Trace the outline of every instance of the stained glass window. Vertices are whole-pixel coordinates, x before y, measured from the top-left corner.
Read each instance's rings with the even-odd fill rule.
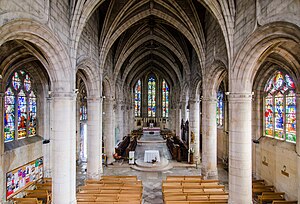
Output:
[[[264,121],[265,135],[279,139],[284,140],[295,143],[296,141],[296,104],[295,85],[293,81],[290,76],[279,71],[275,75],[271,77],[266,85],[265,90],[266,95],[265,100],[265,117]]]
[[[15,98],[14,93],[13,93],[11,88],[10,87],[6,90],[5,95],[5,103],[4,122],[4,141],[7,142],[14,140],[15,136]]]
[[[292,90],[290,90],[288,94],[286,96],[286,140],[291,142],[295,142],[296,140],[296,99],[295,92]]]
[[[224,114],[223,115],[224,100],[223,101],[224,96],[224,92],[221,90],[219,90],[217,94],[217,125],[222,126],[223,126]]]
[[[162,103],[163,113],[163,117],[167,118],[169,115],[169,87],[165,80],[163,80],[162,83]]]
[[[141,115],[141,80],[138,80],[135,86],[134,95],[135,93],[135,115],[136,117],[140,117]]]
[[[156,109],[156,97],[155,92],[156,90],[155,85],[156,87],[156,82],[154,76],[150,76],[148,80],[148,117],[155,117]]]
[[[4,142],[8,142],[14,140],[36,135],[37,103],[36,96],[32,87],[32,81],[30,77],[26,72],[21,70],[14,72],[7,84],[4,103],[5,108],[4,115]]]
[[[29,134],[28,132],[29,136],[31,136],[36,135],[36,117],[37,119],[36,112],[36,97],[33,91],[32,90],[29,96]]]
[[[87,108],[85,104],[83,104],[80,108],[80,120],[82,121],[87,120]]]
[[[87,119],[87,99],[86,90],[85,88],[83,89],[82,90],[80,94],[80,121],[86,121]]]

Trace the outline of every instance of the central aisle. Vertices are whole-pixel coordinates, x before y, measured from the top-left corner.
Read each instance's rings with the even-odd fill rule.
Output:
[[[144,154],[145,150],[158,150],[160,155],[161,159],[164,158],[168,160],[172,159],[171,155],[168,150],[166,143],[160,134],[148,134],[144,133],[138,142],[135,152],[135,159],[143,160],[144,158]]]

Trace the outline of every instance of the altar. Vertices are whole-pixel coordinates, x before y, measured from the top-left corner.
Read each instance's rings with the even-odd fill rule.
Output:
[[[160,158],[159,151],[157,150],[145,150],[144,157],[144,162],[148,163],[152,163],[153,160],[156,160],[156,162],[160,162]]]

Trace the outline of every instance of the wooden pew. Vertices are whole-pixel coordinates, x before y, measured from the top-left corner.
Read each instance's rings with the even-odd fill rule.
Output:
[[[14,204],[42,204],[42,201],[37,199],[38,198],[13,198]]]
[[[51,194],[46,190],[24,190],[24,191],[26,195],[25,197],[28,198],[37,198],[39,200],[43,200],[44,203],[49,204],[51,203]]]
[[[259,195],[258,198],[259,203],[262,204],[264,202],[273,202],[275,200],[285,200],[284,197],[285,193],[283,192],[263,192],[262,195]]]
[[[298,204],[298,201],[287,201],[275,200],[271,203],[274,204]]]

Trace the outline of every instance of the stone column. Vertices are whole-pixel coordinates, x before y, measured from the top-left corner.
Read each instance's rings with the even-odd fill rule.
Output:
[[[117,107],[117,112],[116,116],[117,120],[117,123],[119,127],[119,135],[118,140],[121,141],[124,136],[124,130],[123,123],[124,119],[123,114],[123,105],[121,101],[119,101]]]
[[[296,129],[297,134],[296,143],[297,162],[297,173],[298,193],[298,204],[300,204],[300,135],[299,137],[300,129],[300,97],[300,93],[297,93],[296,96]]]
[[[45,121],[44,128],[45,128],[44,135],[44,140],[51,140],[49,139],[53,137],[53,135],[51,135],[51,126],[53,126],[49,123],[51,123],[52,113],[52,99],[51,97],[47,97],[45,101],[46,101],[45,107],[46,106],[45,110],[46,114],[44,114],[44,123]],[[44,177],[52,177],[51,172],[52,172],[51,167],[52,163],[51,162],[51,148],[50,144],[52,143],[47,143],[49,144],[45,144],[41,147],[43,147],[43,159],[44,159],[43,163],[44,173]]]
[[[181,108],[181,117],[184,121],[185,123],[187,119],[187,117],[186,119],[187,115],[187,109],[186,105],[187,107],[187,103],[185,100],[180,104],[182,105]],[[181,122],[181,119],[180,120]]]
[[[52,195],[53,203],[58,204],[71,204],[76,203],[76,151],[75,114],[75,109],[76,97],[74,93],[68,92],[57,92],[53,94],[53,115],[51,124],[53,124],[53,132],[51,142],[52,149],[51,156],[53,160],[52,179],[53,177],[52,186]]]
[[[252,203],[252,139],[252,131],[251,127],[252,123],[251,119],[252,103],[252,97],[251,93],[230,93],[229,98],[229,165],[229,203],[234,204],[247,204]]]
[[[113,100],[105,99],[104,104],[105,115],[103,116],[104,118],[104,124],[103,124],[105,143],[105,150],[107,158],[107,163],[109,164],[113,162],[114,161],[113,157],[114,151],[114,145],[113,122]]]
[[[80,149],[81,141],[81,131],[80,127],[81,127],[80,115],[80,111],[81,105],[79,96],[77,96],[76,101],[76,113],[75,111],[76,117],[76,160],[78,164],[82,162],[80,157],[80,153],[81,147]]]
[[[176,136],[179,136],[181,139],[181,118],[182,120],[181,115],[181,111],[180,107],[181,109],[181,105],[182,104],[178,103],[176,109],[176,117],[175,115],[176,122],[176,126],[175,124],[176,128]]]
[[[190,103],[190,116],[189,121],[191,136],[190,135],[191,141],[191,147],[195,150],[194,155],[195,160],[194,161],[199,163],[200,161],[199,141],[200,131],[199,127],[200,123],[199,119],[200,114],[199,109],[200,109],[199,105],[199,101],[193,100],[191,100]],[[194,143],[192,140],[192,133],[194,136]]]
[[[202,161],[203,165],[202,170],[202,175],[203,175],[208,178],[213,178],[217,177],[218,172],[217,171],[217,134],[216,113],[216,108],[217,102],[216,98],[208,97],[204,97],[202,101],[203,101],[203,111],[202,120],[203,124],[202,153]]]
[[[5,194],[6,196],[6,173],[4,167],[5,162],[4,147],[4,137],[3,132],[4,126],[4,122],[1,122],[0,125],[2,132],[0,139],[0,203],[4,202],[6,199]],[[4,110],[4,98],[4,93],[0,93],[0,110]],[[3,111],[1,115],[0,116],[0,120],[3,121],[4,121],[4,111]],[[1,85],[3,84],[1,83],[0,83]]]
[[[100,179],[100,178],[102,171],[102,133],[101,135],[102,129],[100,129],[100,125],[102,121],[102,113],[100,109],[101,106],[102,108],[102,98],[98,97],[92,97],[94,98],[89,98],[87,102],[88,110],[88,119],[87,126],[88,124],[87,130],[88,134],[87,143],[88,156],[87,159],[87,178],[90,179]]]

